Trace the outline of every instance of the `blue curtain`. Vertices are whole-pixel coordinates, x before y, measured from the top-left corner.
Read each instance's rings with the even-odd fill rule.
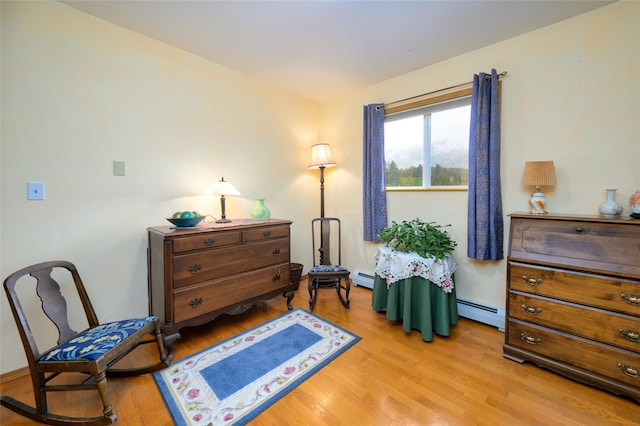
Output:
[[[471,112],[469,151],[468,219],[468,257],[483,260],[498,260],[503,259],[503,222],[500,175],[500,126],[499,95],[498,91],[499,76],[494,68],[491,75],[483,73],[474,76]]]
[[[384,138],[384,104],[371,104],[364,107],[363,180],[363,205],[364,241],[379,241],[379,231],[387,225],[387,209],[385,175]]]

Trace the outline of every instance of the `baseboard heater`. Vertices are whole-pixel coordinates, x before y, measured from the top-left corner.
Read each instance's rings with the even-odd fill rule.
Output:
[[[505,313],[504,309],[478,304],[478,303],[463,299],[457,299],[458,312],[459,316],[497,327],[500,331],[504,331],[505,317]]]
[[[459,316],[483,323],[489,325],[497,327],[500,331],[504,331],[505,315],[505,310],[480,304],[475,302],[463,299],[457,299],[457,306]],[[358,271],[352,273],[352,281],[355,286],[365,287],[373,290],[374,276]]]
[[[365,287],[371,289],[373,289],[374,280],[374,276],[359,271],[355,271],[352,275],[352,281],[355,286]]]

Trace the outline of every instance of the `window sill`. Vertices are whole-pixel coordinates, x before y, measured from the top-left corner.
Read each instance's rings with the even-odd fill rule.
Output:
[[[468,191],[468,186],[435,186],[433,187],[386,187],[386,192],[429,192],[452,191],[456,192],[463,191]]]

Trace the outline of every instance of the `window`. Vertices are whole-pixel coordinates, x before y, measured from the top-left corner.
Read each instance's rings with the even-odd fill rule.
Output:
[[[384,127],[385,137],[386,189],[465,189],[468,184],[468,149],[471,103],[471,88],[457,90],[444,95],[439,92],[437,96],[385,109],[385,122]]]

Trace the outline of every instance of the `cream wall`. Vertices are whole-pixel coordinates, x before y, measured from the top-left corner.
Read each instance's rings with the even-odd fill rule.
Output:
[[[509,73],[503,80],[503,196],[505,213],[524,210],[529,190],[519,185],[524,160],[551,159],[556,163],[559,185],[546,191],[551,211],[566,213],[596,213],[608,187],[619,187],[618,199],[629,213],[626,198],[640,186],[640,90],[636,79],[639,74],[640,3],[622,2],[354,92],[339,100],[321,105],[280,91],[256,79],[83,14],[56,2],[2,2],[2,96],[0,277],[28,264],[59,257],[77,263],[102,320],[147,313],[145,227],[165,224],[164,217],[175,210],[196,209],[219,216],[219,200],[198,194],[212,181],[225,175],[244,195],[227,200],[229,217],[246,217],[254,199],[265,197],[274,217],[293,219],[293,261],[310,265],[309,221],[318,211],[318,174],[306,170],[311,143],[329,142],[339,165],[326,173],[326,214],[341,216],[345,229],[345,264],[352,270],[373,271],[376,245],[362,242],[362,105],[374,102],[390,102],[471,80],[474,73],[495,68]],[[390,220],[418,217],[452,225],[451,232],[459,243],[457,280],[459,296],[497,306],[504,306],[505,262],[477,262],[466,259],[466,192],[430,192],[389,194]],[[1,373],[26,365],[5,299],[1,296]],[[46,201],[26,201],[26,181],[45,181]],[[126,161],[126,177],[112,177],[112,160]],[[307,307],[303,292],[294,299],[295,306]]]
[[[2,2],[2,204],[0,277],[32,263],[59,258],[72,261],[78,266],[101,321],[147,313],[146,227],[169,224],[163,219],[177,210],[197,210],[220,217],[220,198],[200,195],[209,184],[223,176],[237,187],[243,196],[227,198],[227,217],[248,217],[255,198],[265,198],[273,217],[293,220],[292,262],[310,262],[309,221],[318,208],[317,176],[307,170],[310,145],[318,139],[319,106],[313,102],[278,90],[259,80],[89,16],[56,2]],[[2,296],[1,371],[6,372],[27,365],[3,290]],[[26,201],[27,181],[44,181],[47,198],[43,201]],[[112,160],[126,161],[126,176],[114,178],[112,168]]]
[[[353,269],[374,271],[376,244],[361,243],[363,234],[361,214],[362,198],[362,106],[369,103],[390,102],[471,81],[475,72],[490,72],[492,68],[508,72],[502,83],[502,188],[504,214],[526,210],[531,188],[521,187],[520,180],[525,160],[554,160],[558,186],[544,189],[550,212],[577,214],[598,214],[598,205],[606,199],[605,188],[619,188],[617,199],[624,207],[624,215],[630,214],[628,198],[640,185],[640,25],[640,3],[633,1],[616,3],[542,29],[525,34],[371,86],[322,107],[321,138],[336,147],[340,167],[327,176],[327,213],[339,216],[352,231],[349,236],[352,245],[345,263]],[[456,278],[458,296],[493,306],[505,307],[506,262],[483,262],[467,259],[467,192],[405,192],[388,194],[389,219],[398,221],[417,217],[453,226],[448,230],[459,244],[455,252],[459,267]],[[505,216],[505,253],[506,257],[509,219]]]

